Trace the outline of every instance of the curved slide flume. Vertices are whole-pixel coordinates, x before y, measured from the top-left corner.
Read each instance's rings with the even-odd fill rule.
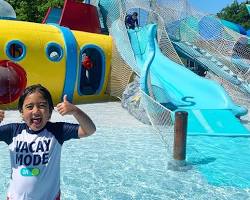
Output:
[[[240,122],[236,117],[244,115],[247,113],[247,109],[234,104],[231,98],[220,85],[213,81],[204,78],[197,75],[183,66],[176,63],[161,53],[156,38],[157,26],[152,24],[136,30],[128,30],[128,32],[131,43],[138,66],[141,70],[141,87],[146,93],[150,93],[147,87],[147,79],[149,71],[154,97],[156,100],[174,113],[179,110],[183,110],[189,112],[188,129],[188,133],[197,135],[212,135],[231,136],[250,135],[250,133]]]

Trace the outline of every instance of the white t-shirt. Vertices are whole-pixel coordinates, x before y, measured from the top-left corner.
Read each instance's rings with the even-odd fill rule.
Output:
[[[58,122],[54,123],[48,122],[42,130],[36,132],[29,129],[25,123],[14,123],[0,126],[0,141],[6,142],[9,146],[11,161],[11,178],[8,190],[8,196],[10,200],[54,200],[60,191],[60,165],[61,149],[63,142],[72,138],[78,138],[78,124],[73,124],[62,122]]]

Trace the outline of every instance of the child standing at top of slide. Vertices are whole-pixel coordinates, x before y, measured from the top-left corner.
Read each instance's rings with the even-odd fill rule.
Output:
[[[94,133],[96,128],[91,119],[84,112],[74,105],[67,101],[67,96],[65,95],[62,102],[57,105],[58,112],[62,115],[73,115],[79,124],[75,124],[63,122],[49,122],[53,109],[54,109],[51,95],[47,89],[39,84],[27,87],[19,99],[18,108],[25,123],[12,123],[0,126],[0,141],[3,141],[9,145],[11,160],[11,178],[7,194],[7,200],[60,200],[60,166],[61,148],[64,141],[74,138],[86,137]],[[0,111],[0,123],[4,118],[4,111]]]

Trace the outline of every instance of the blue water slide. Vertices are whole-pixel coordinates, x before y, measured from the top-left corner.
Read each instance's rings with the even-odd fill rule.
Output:
[[[50,8],[49,11],[46,21],[44,23],[50,24],[48,23],[54,23],[59,24],[60,18],[61,18],[62,10],[61,8]]]
[[[231,70],[227,66],[223,64],[219,61],[213,56],[206,51],[188,42],[174,41],[172,43],[174,47],[178,54],[193,60],[201,66],[205,68],[205,69],[209,69],[213,72],[219,76],[235,85],[243,92],[248,93],[250,94],[250,85],[245,81],[241,79]],[[245,73],[250,69],[250,66],[241,58],[231,58],[232,62],[236,65],[238,70],[240,70]]]
[[[227,80],[236,85],[240,85],[241,84],[240,80],[236,79],[238,78],[232,75],[234,75],[233,73],[231,74],[226,71],[229,70],[228,67],[222,64],[215,58],[210,54],[208,52],[204,51],[201,53],[202,49],[200,49],[197,47],[191,44],[187,44],[187,42],[173,42],[174,47],[178,54],[184,55],[186,57],[191,58],[194,60],[200,65],[211,70],[212,71],[216,74],[222,77]]]
[[[160,50],[156,38],[157,26],[152,24],[136,30],[128,30],[130,40],[138,66],[141,70],[141,87],[148,95],[151,88],[148,88],[147,83],[148,74],[149,72],[154,97],[157,101],[174,113],[179,110],[187,111],[189,113],[188,128],[188,134],[217,135],[231,135],[229,136],[249,135],[249,131],[243,126],[235,116],[240,116],[247,113],[246,109],[234,104],[234,103],[230,97],[220,85],[213,81],[204,78],[197,75],[183,66],[176,63],[169,58],[163,55]]]
[[[242,57],[242,56],[247,54],[247,49],[248,41],[247,37],[240,37],[234,45],[234,52],[231,60],[234,65],[228,66],[219,61],[216,55],[212,55],[207,51],[195,45],[197,38],[197,32],[204,39],[209,43],[210,42],[220,40],[223,36],[225,25],[232,25],[230,28],[240,33],[240,26],[237,25],[224,20],[220,20],[214,16],[210,15],[209,16],[205,16],[198,20],[196,17],[190,16],[180,21],[176,21],[171,23],[167,25],[167,30],[175,49],[179,55],[193,60],[205,69],[209,69],[217,75],[230,82],[242,91],[242,92],[250,94],[250,85],[246,81],[241,79],[235,72],[242,71],[244,74],[249,68],[249,64],[246,63]],[[242,53],[241,58],[239,55]]]

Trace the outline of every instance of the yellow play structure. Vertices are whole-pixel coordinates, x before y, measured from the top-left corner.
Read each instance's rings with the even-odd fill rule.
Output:
[[[69,100],[74,103],[95,102],[108,98],[105,93],[109,79],[112,49],[112,38],[106,35],[70,30],[69,28],[53,24],[43,24],[10,20],[1,20],[0,27],[0,95],[0,108],[16,108],[18,98],[25,87],[30,85],[39,83],[48,88],[52,95],[55,104],[61,101],[64,94],[67,94]],[[84,69],[82,62],[83,57],[87,55],[91,59],[92,65],[91,69]]]

